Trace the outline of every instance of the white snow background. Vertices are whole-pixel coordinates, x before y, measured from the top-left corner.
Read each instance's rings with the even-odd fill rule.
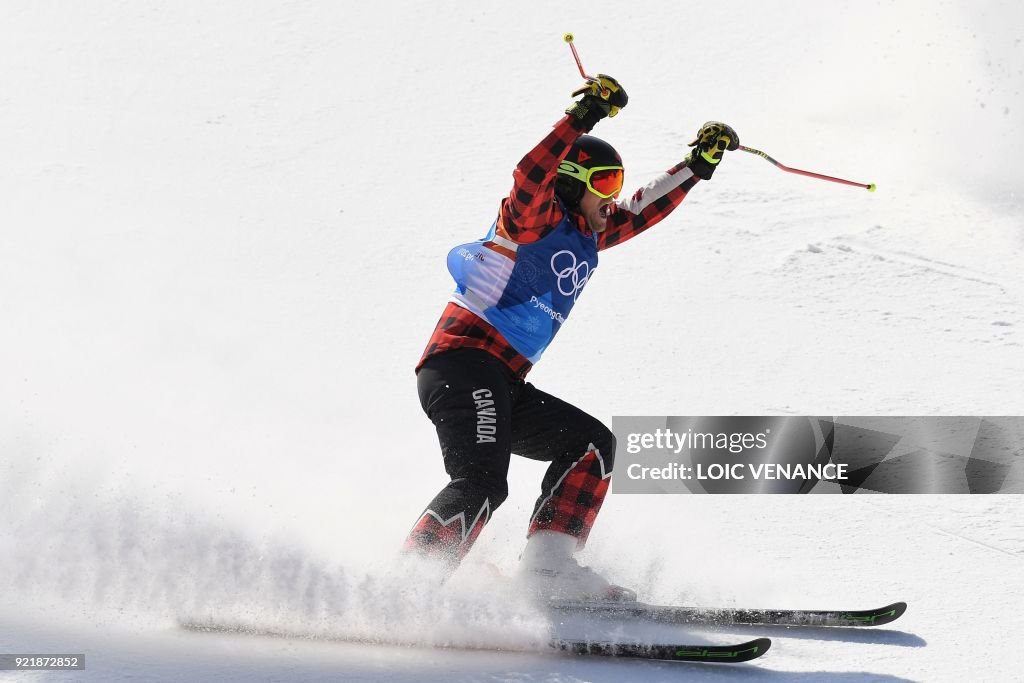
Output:
[[[395,584],[393,561],[406,531],[445,479],[433,429],[419,408],[412,371],[452,286],[443,262],[449,247],[484,234],[509,186],[514,165],[557,121],[581,79],[561,34],[573,30],[586,69],[615,75],[629,92],[629,107],[594,130],[621,150],[632,189],[681,159],[694,131],[707,119],[727,120],[747,143],[793,166],[879,184],[876,194],[780,172],[754,155],[730,153],[712,182],[700,184],[676,213],[649,233],[603,254],[598,276],[530,380],[609,422],[615,414],[1024,415],[1024,228],[1020,185],[1024,179],[1024,9],[1016,2],[558,3],[67,2],[8,0],[0,15],[0,652],[85,652],[84,673],[0,673],[0,680],[166,681],[343,680],[403,681],[862,680],[1020,680],[1023,659],[1013,639],[1024,627],[1024,502],[1014,496],[609,496],[583,559],[654,601],[740,606],[869,607],[900,599],[911,603],[905,618],[885,630],[860,632],[643,630],[619,634],[726,642],[766,632],[774,648],[755,664],[722,667],[392,647],[187,633],[174,626],[179,615],[243,620],[266,628],[525,647],[544,639],[549,624],[493,580],[482,564],[513,572],[544,465],[514,458],[510,493],[458,577],[458,600]]]

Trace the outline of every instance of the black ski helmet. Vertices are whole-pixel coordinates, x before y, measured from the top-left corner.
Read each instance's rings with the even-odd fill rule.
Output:
[[[573,164],[587,169],[604,166],[622,166],[622,160],[617,151],[608,143],[596,137],[589,135],[581,135],[572,146],[565,159]],[[555,183],[555,193],[565,203],[568,208],[577,208],[587,185],[572,175],[572,168],[564,163],[557,172]]]

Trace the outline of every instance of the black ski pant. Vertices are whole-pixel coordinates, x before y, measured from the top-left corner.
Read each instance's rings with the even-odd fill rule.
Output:
[[[502,361],[482,349],[469,348],[444,352],[428,359],[418,372],[418,392],[423,409],[436,427],[445,467],[451,481],[433,498],[415,525],[406,542],[406,550],[447,558],[454,566],[465,556],[492,514],[508,496],[507,476],[511,453],[549,463],[527,533],[543,529],[574,535],[583,546],[607,492],[614,461],[615,441],[612,432],[596,418],[516,377]]]

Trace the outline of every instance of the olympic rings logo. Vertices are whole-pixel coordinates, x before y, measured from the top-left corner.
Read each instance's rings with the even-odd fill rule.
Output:
[[[560,293],[566,296],[573,296],[574,303],[589,278],[590,268],[588,261],[578,262],[575,254],[568,250],[560,250],[553,255],[550,262],[552,271],[557,277],[557,284]]]

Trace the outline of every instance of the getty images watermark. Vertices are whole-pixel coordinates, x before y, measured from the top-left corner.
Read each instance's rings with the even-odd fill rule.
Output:
[[[613,493],[1024,493],[1024,417],[812,417],[808,416],[682,417],[633,416],[612,418],[617,444]]]

